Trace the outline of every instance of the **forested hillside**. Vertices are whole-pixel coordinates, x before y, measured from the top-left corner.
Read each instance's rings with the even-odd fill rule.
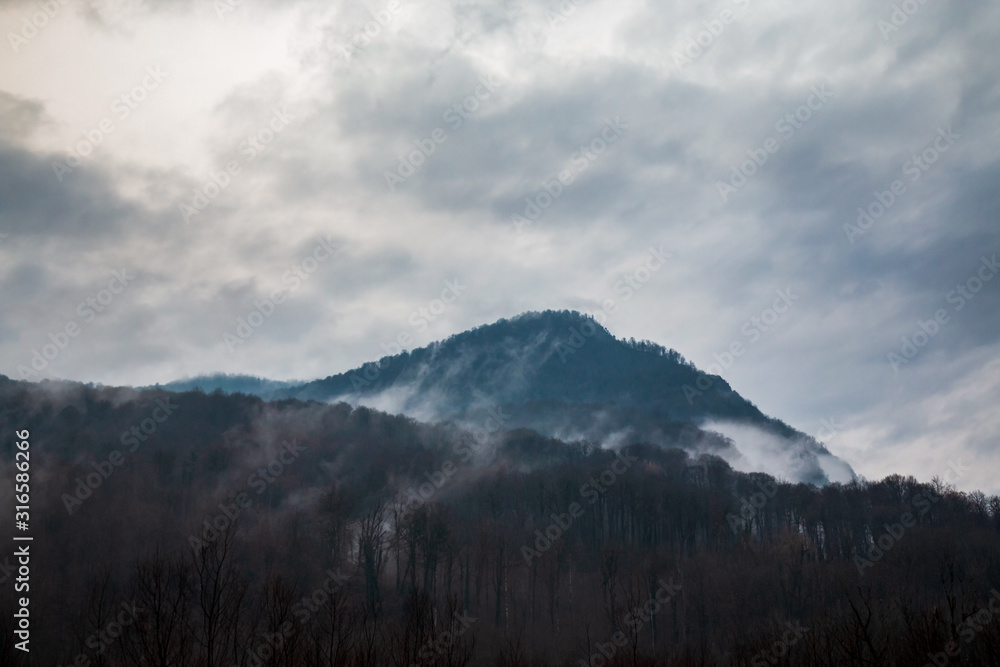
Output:
[[[29,430],[32,456],[32,665],[765,665],[923,665],[935,655],[951,664],[1000,664],[1000,622],[987,608],[1000,603],[1000,498],[953,492],[941,479],[921,484],[909,477],[817,487],[735,472],[719,458],[641,443],[612,452],[586,442],[565,443],[488,419],[478,428],[425,424],[363,408],[287,400],[268,403],[254,396],[154,391],[6,381],[0,383],[4,500],[13,506],[14,431]],[[3,636],[11,642],[13,601],[3,594]],[[1,664],[26,664],[9,643],[0,648]],[[6,591],[15,572],[9,559],[1,572]],[[7,543],[14,529],[7,514],[0,519]]]

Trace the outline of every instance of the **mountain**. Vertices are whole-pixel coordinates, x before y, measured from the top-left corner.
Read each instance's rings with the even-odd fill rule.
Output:
[[[817,484],[854,479],[850,466],[833,456],[818,441],[763,413],[755,405],[738,394],[720,377],[702,372],[675,351],[647,341],[619,340],[591,317],[572,311],[531,312],[466,331],[422,348],[391,355],[349,371],[304,384],[279,387],[272,384],[242,381],[238,390],[268,399],[291,398],[362,405],[431,422],[453,421],[475,432],[489,432],[502,428],[530,428],[548,437],[618,447],[642,442],[720,456],[739,470],[766,472],[792,480]],[[224,376],[221,382],[205,378],[188,381],[202,387],[233,391],[234,381]]]

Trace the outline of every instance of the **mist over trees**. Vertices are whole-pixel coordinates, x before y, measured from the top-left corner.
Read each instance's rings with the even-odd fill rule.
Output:
[[[28,428],[32,443],[32,664],[45,665],[662,665],[861,665],[1000,664],[1000,605],[1000,498],[956,492],[940,479],[925,483],[900,476],[819,487],[737,472],[715,456],[692,457],[682,449],[639,443],[611,451],[586,441],[564,442],[521,428],[470,429],[448,422],[432,425],[370,409],[289,399],[271,402],[243,394],[97,388],[68,383],[24,383],[0,380],[4,499],[13,506],[13,432]],[[0,664],[29,664],[13,646],[11,571],[3,553]],[[14,532],[9,513],[0,517],[4,537]]]

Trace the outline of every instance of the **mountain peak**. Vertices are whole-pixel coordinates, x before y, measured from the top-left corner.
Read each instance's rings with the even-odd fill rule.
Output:
[[[614,338],[610,332],[598,323],[594,317],[574,310],[546,310],[542,311],[528,311],[508,319],[502,318],[492,323],[479,326],[467,331],[455,334],[439,344],[444,345],[508,337],[527,338],[546,331],[553,336],[569,336],[576,332],[579,336],[604,338],[610,340]]]
[[[702,372],[675,351],[649,341],[617,339],[593,317],[570,309],[527,312],[462,332],[426,346],[388,356],[346,372],[300,385],[280,387],[242,378],[238,385],[252,389],[258,384],[268,390],[266,398],[291,398],[329,402],[342,401],[431,422],[456,421],[473,428],[503,414],[503,428],[529,428],[565,441],[583,440],[603,446],[622,446],[639,442],[720,455],[734,463],[774,458],[774,451],[791,451],[794,459],[809,461],[796,481],[827,482],[820,458],[832,456],[815,440],[766,415],[736,392],[722,378]],[[712,431],[712,426],[735,423],[752,447],[767,450],[744,457],[731,440]]]

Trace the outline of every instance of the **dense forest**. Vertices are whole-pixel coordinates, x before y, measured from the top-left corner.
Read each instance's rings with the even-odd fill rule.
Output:
[[[939,478],[926,483],[900,477],[819,487],[735,472],[716,456],[691,457],[682,449],[638,444],[614,452],[586,442],[566,443],[492,421],[476,432],[450,423],[430,425],[364,408],[290,400],[267,402],[251,395],[90,387],[71,383],[25,383],[0,381],[4,507],[13,507],[15,431],[29,430],[32,456],[31,663],[35,665],[159,666],[466,665],[1000,665],[1000,498],[957,492]],[[13,546],[0,555],[2,665],[30,664],[14,647]],[[3,513],[0,528],[10,546],[12,513]]]

